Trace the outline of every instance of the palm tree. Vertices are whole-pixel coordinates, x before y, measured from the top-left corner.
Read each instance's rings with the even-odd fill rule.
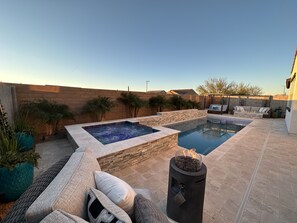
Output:
[[[95,116],[95,120],[99,122],[100,121],[101,121],[104,116],[106,113],[106,112],[110,111],[114,104],[108,97],[104,97],[98,96],[98,97],[88,101],[87,102],[82,109],[83,114],[84,113],[87,113]]]
[[[130,92],[127,93],[122,93],[120,98],[119,96],[118,100],[120,101],[120,102],[127,106],[129,111],[130,117],[137,117],[137,115],[141,107],[143,107],[145,104],[146,103],[142,100],[136,95]]]
[[[190,100],[187,100],[185,104],[186,108],[189,109],[198,109],[199,105],[199,102],[194,101]]]
[[[166,108],[167,103],[168,103],[164,96],[158,95],[159,96],[151,97],[149,100],[149,106],[156,109],[158,113],[159,112],[162,112],[162,110],[165,106]]]
[[[175,95],[173,96],[169,99],[169,101],[172,107],[176,110],[181,110],[186,104],[186,102],[181,96]]]
[[[29,114],[30,118],[35,119],[36,119],[49,126],[49,130],[46,134],[51,135],[52,135],[54,131],[55,135],[58,131],[58,126],[59,122],[63,119],[74,119],[74,114],[69,111],[69,107],[67,105],[63,104],[57,104],[57,103],[53,101],[51,102],[45,99],[41,99],[36,101],[28,102],[22,105],[20,109],[22,113],[23,112]]]

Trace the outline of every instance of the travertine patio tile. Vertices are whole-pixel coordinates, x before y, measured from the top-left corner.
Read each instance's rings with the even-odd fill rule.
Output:
[[[284,207],[281,207],[279,210],[279,219],[284,222],[289,223],[296,222],[297,216],[297,212],[295,211],[293,211]]]
[[[279,216],[271,215],[271,213],[263,211],[261,214],[261,221],[259,222],[264,223],[281,223],[280,219],[277,217]]]
[[[203,156],[203,161],[208,167],[204,207],[204,223],[213,223],[234,222],[238,212],[242,211],[242,218],[238,219],[238,222],[284,223],[297,221],[297,136],[287,134],[286,128],[284,120],[268,119],[254,120],[250,125],[242,130],[228,141],[206,156]],[[153,200],[162,211],[166,211],[168,180],[169,160],[181,148],[177,147],[173,149],[166,150],[155,156],[137,165],[132,165],[129,167],[113,173],[128,182],[131,186],[141,188],[148,188],[152,194]],[[56,140],[50,144],[44,143],[37,146],[37,149],[41,149],[42,160],[40,162],[40,172],[48,168],[47,167],[65,155],[73,152],[72,148],[66,140]],[[250,190],[245,201],[243,198],[249,187],[250,185]],[[263,149],[263,154],[262,159],[258,160]],[[47,158],[45,157],[49,157],[49,162],[44,162]],[[255,171],[259,160],[259,164],[257,171]],[[86,143],[90,143],[86,137]],[[240,204],[244,204],[240,210]],[[52,149],[54,146],[58,150]]]
[[[242,218],[241,223],[260,223],[261,219],[261,213],[254,213],[246,209],[243,214]]]

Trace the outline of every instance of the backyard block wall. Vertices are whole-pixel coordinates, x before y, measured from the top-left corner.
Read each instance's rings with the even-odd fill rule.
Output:
[[[160,112],[155,116],[151,116],[142,118],[138,118],[140,124],[151,126],[164,125],[168,124],[187,120],[196,119],[200,117],[204,117],[207,115],[207,111],[205,110],[191,109],[187,110],[185,110],[166,112]]]
[[[115,105],[110,112],[107,112],[103,120],[114,120],[118,119],[129,118],[128,110],[122,103],[118,102],[117,98],[119,98],[123,92],[127,93],[127,91],[112,90],[94,89],[71,87],[44,85],[11,84],[9,83],[0,83],[0,86],[10,87],[15,89],[16,104],[19,105],[27,101],[31,101],[41,99],[45,99],[68,105],[70,109],[75,115],[75,120],[66,120],[62,121],[59,125],[59,129],[62,130],[64,125],[92,122],[95,121],[94,118],[87,114],[81,114],[82,107],[84,106],[87,101],[95,98],[99,96],[108,97],[115,102]],[[140,109],[138,115],[138,117],[151,115],[155,115],[157,111],[147,106]],[[143,100],[148,101],[151,97],[159,95],[158,93],[146,92],[131,92],[137,95]],[[198,102],[204,98],[200,96],[187,95],[182,97],[186,100],[192,100]],[[45,126],[40,126],[38,130],[39,134],[45,133]],[[168,99],[173,95],[169,95],[163,94]],[[167,108],[163,111],[169,111],[173,109]]]
[[[145,160],[152,157],[162,151],[170,149],[177,146],[178,138],[178,133],[173,135],[169,136],[153,141],[123,150],[114,154],[110,154],[106,156],[101,157],[97,159],[100,166],[102,170],[110,173],[114,173],[124,168],[132,166]]]

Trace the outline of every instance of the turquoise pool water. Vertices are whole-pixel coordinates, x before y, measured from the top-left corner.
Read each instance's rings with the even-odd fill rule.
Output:
[[[178,145],[188,149],[194,148],[197,152],[201,154],[206,155],[212,151],[239,131],[247,125],[250,121],[229,120],[217,119],[203,119],[205,120],[200,120],[182,123],[177,125],[171,126],[167,126],[179,130],[180,130],[178,141]]]

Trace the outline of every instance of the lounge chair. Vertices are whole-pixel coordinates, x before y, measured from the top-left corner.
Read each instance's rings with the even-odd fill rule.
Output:
[[[228,105],[212,104],[211,104],[208,109],[208,113],[217,114],[227,113],[228,111]]]

